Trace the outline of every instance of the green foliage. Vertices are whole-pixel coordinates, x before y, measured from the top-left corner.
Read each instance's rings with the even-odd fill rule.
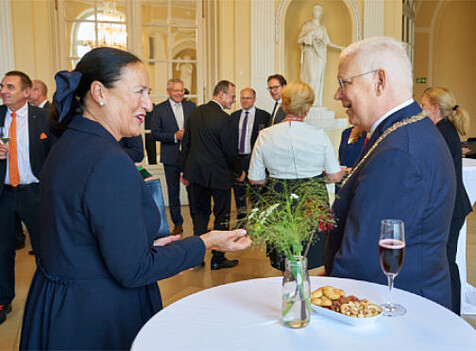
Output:
[[[254,200],[252,209],[247,212],[247,217],[238,222],[240,226],[246,228],[255,245],[267,244],[285,253],[287,257],[300,256],[304,246],[313,239],[313,235],[316,230],[322,231],[330,229],[335,225],[335,220],[328,205],[328,195],[323,179],[307,179],[305,180],[294,180],[290,182],[273,180],[268,184],[268,188],[264,193],[260,193],[250,186],[249,192]]]

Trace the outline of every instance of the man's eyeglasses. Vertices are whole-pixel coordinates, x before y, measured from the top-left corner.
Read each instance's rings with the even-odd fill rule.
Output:
[[[277,90],[283,86],[281,85],[277,86],[271,86],[267,88],[269,91],[273,91]]]
[[[346,86],[346,84],[350,84],[352,79],[366,75],[378,71],[378,69],[377,69],[370,71],[360,74],[350,77],[344,79],[340,78],[338,78],[339,88],[340,86],[341,91],[344,91]]]

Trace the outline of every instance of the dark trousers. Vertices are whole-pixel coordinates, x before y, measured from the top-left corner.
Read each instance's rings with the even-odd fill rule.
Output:
[[[145,147],[147,155],[148,163],[152,165],[153,164],[157,164],[156,139],[155,141],[150,133],[145,133]]]
[[[25,233],[23,231],[23,227],[21,221],[17,215],[16,232],[16,243],[24,243],[26,239]]]
[[[449,266],[451,284],[452,302],[451,307],[452,311],[459,315],[460,315],[461,301],[461,284],[458,266],[456,262],[457,247],[459,235],[459,233],[464,223],[465,218],[452,218],[447,246],[447,255]]]
[[[171,216],[172,222],[176,225],[183,225],[183,218],[181,214],[180,191],[180,169],[173,165],[164,165],[164,168],[166,180],[168,194],[169,208]],[[190,213],[192,218],[193,218],[195,211],[193,203],[191,199],[190,187],[186,187],[189,201]]]
[[[217,189],[205,187],[196,183],[192,183],[191,186],[192,201],[195,207],[195,214],[192,218],[194,227],[194,235],[202,235],[208,231],[208,225],[212,211],[211,206],[211,202],[213,198],[214,228],[216,230],[229,230],[229,221],[231,197],[231,189]],[[212,251],[213,256],[212,261],[219,261],[224,259],[224,252]]]
[[[39,242],[39,184],[33,184],[26,186],[20,186],[15,190],[8,186],[5,186],[0,197],[0,304],[8,304],[13,300],[15,293],[14,269],[15,257],[16,230],[18,221],[17,217],[25,223],[28,231],[33,249],[37,255],[40,253]]]
[[[243,182],[240,182],[235,179],[233,186],[237,215],[238,220],[242,219],[246,217],[246,211],[247,199],[246,192],[249,182],[247,176]],[[247,173],[249,169],[250,159],[250,155],[244,155],[240,156],[242,164],[242,169]]]

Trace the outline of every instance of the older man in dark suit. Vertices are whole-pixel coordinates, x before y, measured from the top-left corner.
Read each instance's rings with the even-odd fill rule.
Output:
[[[15,296],[14,285],[15,232],[18,217],[25,224],[29,233],[33,249],[37,255],[40,254],[39,241],[39,175],[44,161],[55,140],[50,131],[45,110],[28,104],[28,99],[32,83],[27,75],[19,71],[9,71],[1,81],[1,94],[4,105],[0,107],[0,125],[5,137],[11,138],[7,142],[0,145],[0,209],[0,324],[6,319],[6,315],[11,309],[11,302]]]
[[[160,159],[164,166],[168,193],[169,207],[172,220],[174,224],[174,228],[171,234],[176,235],[183,232],[183,218],[181,214],[180,191],[180,178],[182,163],[182,142],[186,124],[191,113],[196,106],[193,102],[184,99],[184,86],[182,81],[178,79],[170,79],[167,84],[167,92],[169,99],[155,106],[152,113],[151,134],[154,139],[161,142]],[[186,188],[189,195],[190,213],[194,216],[193,204],[191,203],[189,187]]]
[[[337,228],[326,237],[324,257],[327,275],[359,279],[385,284],[388,280],[381,270],[379,262],[379,240],[380,224],[383,219],[400,219],[404,221],[406,246],[403,266],[395,282],[395,286],[425,297],[449,308],[451,299],[449,271],[446,255],[446,245],[455,196],[456,180],[451,158],[444,140],[429,118],[424,117],[419,106],[412,98],[412,70],[403,43],[391,38],[371,38],[351,45],[343,51],[339,59],[338,78],[340,86],[335,95],[335,99],[340,100],[348,115],[350,123],[361,127],[368,132],[369,139],[333,205],[333,209],[337,218]]]
[[[231,115],[235,130],[238,134],[238,151],[242,164],[242,169],[248,173],[250,162],[250,157],[259,132],[261,130],[268,126],[270,115],[269,113],[254,106],[256,99],[256,93],[254,89],[250,88],[243,88],[240,93],[240,102],[243,109],[233,112]],[[246,202],[246,197],[247,177],[244,182],[235,181],[233,186],[237,211],[237,219],[245,218]]]
[[[28,102],[33,105],[39,107],[43,108],[48,112],[46,113],[51,113],[53,106],[48,100],[47,95],[48,90],[46,85],[43,81],[39,80],[32,80],[32,86]]]
[[[240,182],[244,180],[245,173],[242,169],[237,150],[238,146],[236,135],[231,118],[223,109],[230,109],[235,100],[235,85],[229,81],[223,80],[216,85],[213,92],[213,99],[209,102],[196,108],[192,113],[187,124],[183,142],[185,158],[183,178],[183,182],[191,186],[192,201],[196,209],[196,213],[193,217],[194,229],[194,235],[204,234],[207,230],[211,212],[211,200],[213,199],[213,212],[215,217],[214,230],[228,230],[231,198],[231,189],[233,182],[237,177]],[[234,267],[238,264],[238,260],[226,260],[224,253],[219,251],[212,251],[211,270]]]

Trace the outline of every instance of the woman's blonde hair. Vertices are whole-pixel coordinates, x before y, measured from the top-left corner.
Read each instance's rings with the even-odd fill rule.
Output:
[[[459,134],[464,135],[468,132],[470,120],[469,113],[458,105],[457,106],[456,100],[453,94],[447,89],[442,87],[437,87],[433,88],[429,87],[423,92],[423,96],[426,96],[431,104],[436,104],[438,105],[441,117],[445,118],[447,117],[457,130]]]
[[[304,116],[310,109],[313,103],[315,98],[315,94],[312,88],[307,84],[303,82],[299,81],[290,82],[283,90],[281,106],[286,115],[290,114],[298,116]]]

